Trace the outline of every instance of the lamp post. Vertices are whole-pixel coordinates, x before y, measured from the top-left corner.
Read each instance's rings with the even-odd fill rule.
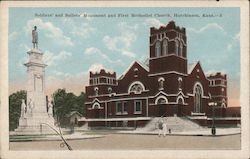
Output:
[[[215,102],[211,102],[207,105],[212,106],[212,123],[211,132],[214,137],[216,134],[216,130],[214,118],[215,118],[215,109],[214,111],[215,107],[216,105],[217,107],[217,103]]]

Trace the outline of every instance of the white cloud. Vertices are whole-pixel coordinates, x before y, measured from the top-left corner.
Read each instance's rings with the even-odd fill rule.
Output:
[[[72,53],[64,51],[62,51],[58,54],[53,53],[49,51],[45,51],[43,59],[44,59],[44,63],[50,65],[48,66],[57,65],[58,62],[63,61],[67,59],[71,56],[72,56]]]
[[[56,42],[63,45],[68,46],[74,46],[73,42],[72,42],[70,37],[65,36],[64,32],[59,28],[55,26],[54,25],[53,23],[49,22],[45,22],[41,19],[40,18],[36,18],[32,20],[30,20],[28,21],[26,27],[24,28],[26,32],[27,33],[31,33],[31,30],[32,32],[34,26],[37,26],[38,28],[38,33],[40,29],[41,30],[45,31],[45,36],[52,39]]]
[[[91,47],[90,48],[86,48],[84,52],[85,55],[97,55],[101,57],[111,63],[121,63],[121,60],[119,59],[114,61],[110,59],[107,55],[97,48]]]
[[[240,32],[236,34],[232,37],[231,41],[227,44],[227,49],[228,51],[232,50],[233,47],[239,44],[240,38]]]
[[[103,41],[106,46],[109,50],[114,51],[121,53],[121,54],[126,56],[132,58],[136,57],[135,53],[134,53],[131,51],[130,50],[131,45],[136,41],[137,37],[135,31],[137,30],[138,26],[139,25],[130,26],[126,24],[128,23],[123,22],[121,23],[119,23],[118,26],[120,31],[120,35],[118,36],[111,37],[107,35],[105,37],[104,35]]]
[[[15,31],[11,33],[10,32],[9,39],[11,41],[16,40],[19,35],[20,35],[20,32],[15,32]]]
[[[72,31],[70,33],[75,36],[79,36],[85,38],[85,39],[90,37],[90,36],[96,32],[96,30],[93,26],[92,28],[88,23],[82,23],[80,26],[72,25]]]
[[[223,27],[216,23],[209,23],[207,24],[201,28],[200,29],[188,28],[186,29],[189,31],[191,31],[197,33],[202,33],[207,30],[212,29],[216,29],[224,33],[225,35],[226,33]]]
[[[100,64],[96,63],[94,64],[93,64],[89,67],[88,72],[94,72],[92,73],[100,72],[101,69],[103,69],[108,72],[113,73],[114,71],[110,69],[105,68],[103,65],[104,64]]]
[[[149,18],[145,20],[144,25],[146,25],[147,27],[151,27],[160,28],[158,27],[165,25],[158,20],[158,19],[153,18]]]
[[[30,49],[30,47],[29,47],[25,44],[22,43],[18,46],[24,49],[25,51],[29,51]]]

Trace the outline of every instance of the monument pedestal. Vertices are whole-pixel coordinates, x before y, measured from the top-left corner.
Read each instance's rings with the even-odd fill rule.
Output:
[[[19,125],[17,129],[16,128],[14,134],[19,135],[30,135],[51,134],[55,134],[55,132],[47,125],[49,125],[54,128],[54,120],[53,116],[49,116],[47,110],[47,106],[45,94],[44,92],[45,88],[45,67],[48,66],[43,63],[43,54],[40,50],[33,48],[33,49],[28,52],[27,52],[29,56],[29,60],[28,62],[24,64],[27,68],[27,98],[26,103],[27,101],[26,109],[22,110],[24,115],[20,117],[19,121]]]

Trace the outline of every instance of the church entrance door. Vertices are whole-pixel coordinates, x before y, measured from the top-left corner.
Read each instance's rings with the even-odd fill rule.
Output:
[[[166,116],[166,104],[158,104],[159,109],[158,114],[159,117],[164,116]]]

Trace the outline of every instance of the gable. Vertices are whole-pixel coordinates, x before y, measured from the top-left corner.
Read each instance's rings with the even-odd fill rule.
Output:
[[[146,66],[136,61],[132,62],[134,63],[131,63],[127,70],[126,69],[118,79],[120,80],[124,78],[126,75],[127,77],[127,74],[137,68],[139,72],[140,71],[144,71],[149,72],[149,68]]]
[[[204,79],[205,78],[206,80],[206,77],[202,68],[200,62],[197,62],[196,64],[192,66],[193,67],[189,69],[192,69],[189,74],[192,76],[198,77]]]

